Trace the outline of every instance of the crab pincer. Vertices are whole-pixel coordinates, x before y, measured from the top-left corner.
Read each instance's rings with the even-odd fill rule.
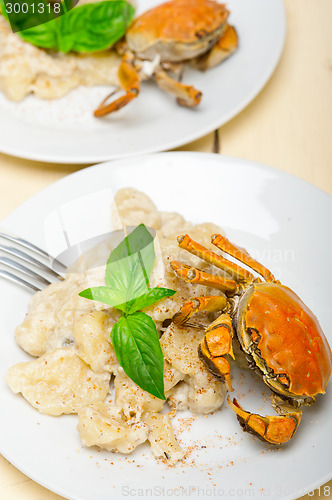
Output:
[[[282,445],[291,439],[295,433],[301,420],[302,412],[300,409],[296,409],[290,405],[288,411],[279,416],[263,416],[245,411],[239,404],[234,397],[232,402],[228,395],[227,400],[229,405],[236,414],[239,422],[243,429],[248,432],[269,443],[277,445]],[[282,411],[286,411],[284,407]]]

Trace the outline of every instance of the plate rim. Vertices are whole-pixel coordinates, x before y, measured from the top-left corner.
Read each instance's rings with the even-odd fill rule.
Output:
[[[325,196],[329,199],[332,199],[332,194],[331,194],[307,180],[293,173],[288,172],[277,167],[258,161],[235,156],[209,152],[193,151],[163,151],[158,152],[125,157],[114,160],[109,160],[84,167],[62,177],[49,184],[30,196],[16,207],[8,214],[0,220],[0,224],[7,223],[7,219],[9,219],[15,215],[16,211],[24,207],[26,203],[29,203],[32,198],[51,189],[59,183],[63,182],[67,179],[83,175],[87,172],[101,167],[106,168],[120,168],[122,163],[126,163],[129,161],[136,162],[136,160],[142,160],[152,158],[157,158],[161,155],[163,157],[168,156],[173,157],[177,155],[182,156],[196,156],[217,158],[221,161],[225,160],[232,163],[245,162],[250,168],[254,167],[268,170],[272,172],[276,172],[286,178],[291,178],[299,182]]]

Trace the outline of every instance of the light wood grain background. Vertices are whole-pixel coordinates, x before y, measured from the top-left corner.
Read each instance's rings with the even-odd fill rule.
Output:
[[[332,195],[332,0],[284,0],[287,14],[287,39],[281,60],[272,78],[256,99],[232,121],[219,129],[220,153],[259,161],[293,174],[304,179]],[[0,220],[26,199],[51,183],[83,167],[70,165],[54,165],[22,160],[0,154]],[[59,496],[40,486],[25,476],[0,456],[0,500],[62,500]],[[178,149],[185,151],[213,151],[215,137],[213,133]],[[326,487],[302,498],[332,498],[332,480]]]

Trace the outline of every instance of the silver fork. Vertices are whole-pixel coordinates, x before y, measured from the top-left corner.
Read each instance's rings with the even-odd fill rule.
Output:
[[[15,237],[9,234],[0,232],[0,276],[8,280],[24,286],[34,291],[40,291],[46,286],[50,284],[55,280],[62,280],[65,278],[59,273],[64,273],[67,269],[61,262],[53,258],[46,252],[35,245],[21,238]],[[9,246],[2,243],[2,240],[12,243],[16,246]],[[54,266],[58,271],[54,270]]]

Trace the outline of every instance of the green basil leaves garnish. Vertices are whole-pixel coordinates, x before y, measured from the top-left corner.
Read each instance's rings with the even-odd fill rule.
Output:
[[[163,356],[156,327],[151,317],[142,312],[138,312],[121,318],[114,326],[111,333],[111,340],[117,357],[120,364],[124,369],[129,378],[142,388],[160,399],[165,399],[164,390],[163,367]]]
[[[125,34],[133,19],[135,11],[134,7],[124,0],[106,0],[106,1],[79,6],[72,9],[62,15],[51,20],[40,24],[36,22],[34,27],[25,30],[26,22],[22,16],[21,26],[19,18],[15,20],[17,27],[16,32],[23,40],[41,48],[54,50],[66,53],[70,51],[81,52],[92,52],[104,50],[110,47]],[[38,10],[35,10],[35,14],[27,14],[38,16]],[[44,1],[45,0],[38,0],[37,5]]]
[[[118,322],[114,325],[111,334],[111,339],[118,360],[125,372],[136,384],[151,394],[161,399],[165,399],[163,373],[164,363],[157,330],[152,318],[143,312],[141,310],[164,298],[176,294],[174,290],[159,287],[149,288],[149,279],[155,260],[154,242],[153,237],[142,223],[132,231],[111,253],[106,266],[105,279],[106,287],[102,286],[89,288],[79,293],[81,297],[102,302],[122,311],[122,315]]]
[[[127,314],[132,314],[135,312],[148,307],[158,301],[168,296],[173,296],[176,292],[173,290],[159,287],[155,287],[150,289],[144,294],[127,303],[126,310]]]

